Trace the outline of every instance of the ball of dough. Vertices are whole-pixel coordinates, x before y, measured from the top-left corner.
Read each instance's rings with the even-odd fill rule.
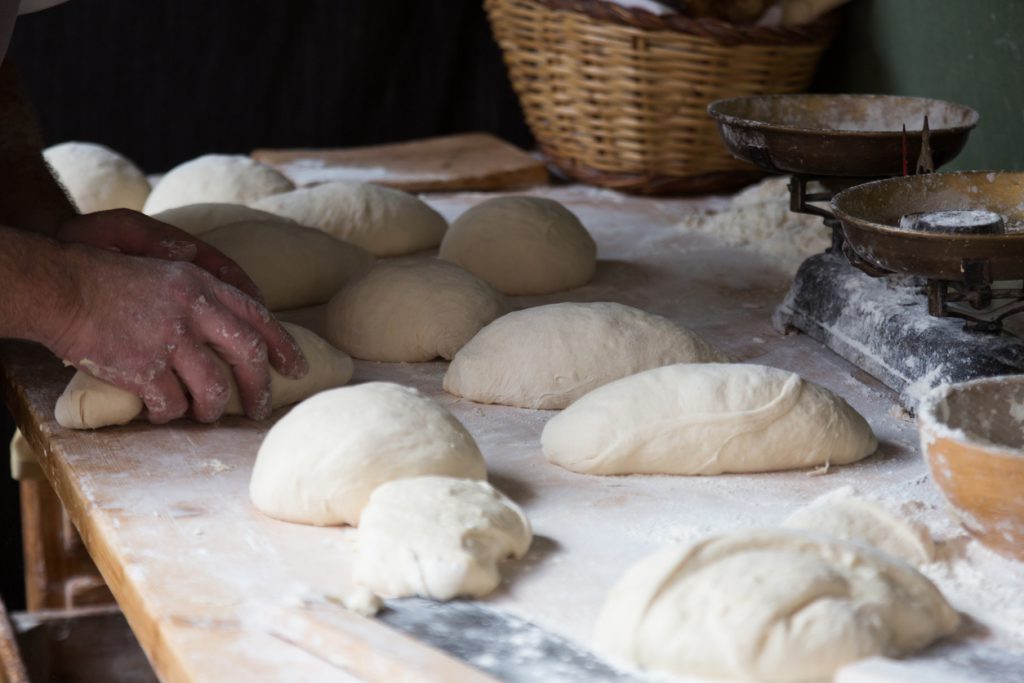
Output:
[[[169,209],[153,214],[153,218],[172,225],[193,235],[200,235],[216,228],[236,222],[263,222],[292,223],[289,219],[240,204],[210,202],[206,203],[190,204]]]
[[[380,257],[398,256],[437,247],[448,227],[446,220],[424,202],[411,194],[367,183],[345,182],[332,182],[262,199],[251,204],[256,208],[290,218],[304,225],[317,228],[334,236],[351,242]]]
[[[57,401],[55,408],[55,417],[60,426],[76,429],[94,429],[106,426],[126,424],[140,415],[145,407],[142,400],[134,394],[110,384],[80,370],[73,377]],[[353,373],[352,359],[307,329],[287,323],[282,324],[302,350],[309,364],[309,372],[301,379],[291,379],[278,374],[271,366],[271,404],[274,409],[294,403],[325,389],[341,386],[349,381]],[[230,415],[244,414],[234,377],[226,363],[217,358],[218,362],[228,375],[230,387],[230,396],[224,412]]]
[[[366,273],[373,266],[373,256],[359,247],[334,238],[319,231],[292,223],[261,221],[243,221],[222,226],[204,234],[203,239],[240,265],[263,292],[268,308],[273,311],[296,308],[325,303],[350,281]]]
[[[274,169],[243,155],[208,154],[183,163],[170,170],[156,185],[145,204],[145,212],[151,215],[175,207],[191,204],[216,202],[220,203],[247,204],[269,195],[293,190],[294,186],[289,179]]]
[[[552,463],[585,474],[653,474],[710,475],[731,472],[761,472],[854,462],[874,453],[878,444],[867,422],[841,398],[791,372],[763,366],[740,364],[679,364],[649,370],[605,385],[587,394],[547,423],[541,437],[543,452]]]
[[[535,307],[503,316],[483,329],[456,354],[444,378],[444,389],[450,393],[481,403],[494,403],[534,409],[562,409],[589,391],[614,380],[648,369],[674,363],[724,362],[729,359],[698,336],[662,317],[617,303],[600,302],[596,303],[561,303]]]
[[[913,652],[954,631],[960,619],[936,587],[912,567],[868,547],[804,532],[755,531],[712,537],[687,548],[668,548],[632,567],[610,591],[596,624],[596,645],[605,653],[649,669],[685,676],[699,676],[780,683],[831,680],[836,669],[860,659],[878,655],[897,656]]]
[[[376,361],[403,362],[427,361],[439,357],[449,359],[486,324],[509,311],[509,306],[504,297],[491,286],[456,265],[435,259],[409,259],[378,263],[367,275],[340,291],[327,307],[327,338],[338,347],[357,358]]]
[[[460,596],[483,597],[500,585],[499,561],[510,557],[521,558],[526,554],[533,537],[527,517],[518,506],[486,482],[446,477],[429,476],[403,479],[380,485],[372,494],[359,522],[354,579],[376,593],[390,597],[419,596],[436,600],[447,600]]]
[[[840,491],[841,495],[829,494],[794,512],[782,522],[785,527],[813,531],[846,540],[863,542],[914,565],[929,564],[934,558],[934,542],[927,528],[921,524],[902,517],[875,502]]]
[[[456,263],[490,283],[505,294],[514,295],[545,294],[582,286],[592,278],[596,267],[596,244],[575,215],[559,203],[550,199],[524,196],[503,196],[487,200],[466,211],[454,222],[442,241],[439,255],[444,259]]]
[[[151,190],[150,185],[145,175],[133,162],[111,149],[99,144],[80,142],[66,142],[47,148],[43,153],[44,159],[51,168],[79,211],[85,213],[121,208],[141,211]]]
[[[413,389],[390,383],[376,382],[320,393],[297,406],[270,430],[259,450],[250,484],[250,499],[263,514],[286,521],[317,525],[357,524],[371,494],[379,485],[398,479],[428,475],[437,475],[486,480],[485,463],[471,435],[444,407]]]

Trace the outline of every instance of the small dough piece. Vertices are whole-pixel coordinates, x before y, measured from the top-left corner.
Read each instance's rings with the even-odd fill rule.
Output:
[[[577,217],[563,205],[551,199],[525,196],[502,196],[486,200],[465,212],[454,222],[444,238],[439,253],[440,257],[460,265],[506,294],[513,295],[545,294],[583,286],[593,277],[596,266],[596,244]]]
[[[348,283],[367,272],[373,266],[373,256],[359,247],[331,237],[320,231],[292,223],[263,221],[255,222],[244,221],[222,226],[204,234],[203,239],[232,259],[250,276],[263,293],[268,308],[273,311],[298,308],[325,303]]]
[[[505,315],[483,329],[456,354],[444,378],[444,390],[479,403],[494,403],[534,409],[563,409],[584,394],[611,381],[648,369],[676,363],[726,362],[728,358],[697,335],[660,316],[617,303],[599,302],[595,303],[561,303],[535,307]]]
[[[445,219],[423,201],[411,194],[367,183],[347,182],[332,182],[262,199],[253,203],[254,208],[281,215],[362,247],[378,257],[400,256],[436,247],[440,242],[448,227]]]
[[[143,173],[133,162],[106,146],[83,142],[66,142],[46,148],[43,153],[44,159],[51,168],[79,211],[85,213],[122,208],[141,211],[151,191],[151,186]]]
[[[645,668],[682,676],[700,676],[779,683],[831,680],[835,670],[860,659],[877,655],[900,656],[916,651],[955,631],[960,618],[933,583],[909,565],[868,547],[806,532],[766,530],[711,537],[688,548],[668,548],[636,564],[612,587],[596,624],[596,644],[602,652]]]
[[[179,206],[153,214],[153,218],[172,225],[193,235],[200,235],[227,224],[238,222],[263,222],[292,223],[289,219],[240,204],[209,202]]]
[[[156,185],[145,204],[145,213],[152,215],[172,208],[191,204],[216,202],[220,203],[247,204],[269,195],[291,191],[295,187],[288,178],[271,167],[258,162],[244,155],[207,154],[183,163],[170,170]]]
[[[497,562],[510,557],[523,558],[532,542],[531,528],[523,511],[513,502],[486,482],[446,477],[429,476],[403,479],[383,484],[373,492],[359,522],[354,576],[356,581],[376,593],[389,597],[417,596],[437,600],[449,600],[458,596],[481,597],[493,591],[502,582]]]
[[[386,382],[374,382],[321,393],[301,403],[270,429],[259,450],[250,484],[250,497],[255,506],[266,515],[280,520],[317,525],[357,524],[371,494],[379,485],[398,479],[428,475],[437,475],[486,480],[485,463],[472,436],[443,406],[410,388]]]
[[[374,361],[401,362],[423,362],[439,357],[449,359],[484,326],[511,310],[504,296],[488,284],[456,265],[436,259],[415,258],[380,262],[364,277],[340,291],[327,307],[327,339],[354,357]]]
[[[841,398],[791,372],[758,365],[736,364],[679,364],[649,370],[608,384],[587,394],[546,424],[541,439],[544,454],[553,463],[584,474],[652,474],[711,475],[729,472],[762,472],[855,462],[875,452],[878,444],[866,420]]]
[[[55,409],[56,420],[63,427],[77,429],[94,429],[106,426],[127,424],[144,412],[144,404],[138,396],[94,377],[80,370],[74,376],[57,401]],[[271,367],[271,403],[274,409],[294,403],[323,390],[343,385],[349,381],[353,373],[352,359],[310,331],[288,323],[282,323],[302,350],[309,364],[309,371],[303,378],[296,380],[283,377]],[[225,415],[244,415],[234,377],[226,363],[216,358],[228,374],[230,385],[230,397],[225,409]]]
[[[916,566],[928,564],[934,560],[935,552],[933,539],[924,525],[902,517],[873,501],[851,494],[846,489],[826,495],[795,511],[782,522],[783,527],[813,531],[846,540],[863,542]]]

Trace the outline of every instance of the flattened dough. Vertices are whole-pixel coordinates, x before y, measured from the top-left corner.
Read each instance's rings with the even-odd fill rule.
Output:
[[[544,453],[551,462],[577,472],[589,474],[650,474],[709,475],[731,472],[762,472],[855,462],[875,452],[878,444],[867,422],[839,396],[790,372],[758,365],[736,364],[678,364],[650,370],[615,381],[588,393],[546,424],[541,439]]]
[[[436,259],[415,258],[380,262],[364,277],[346,287],[333,298],[327,308],[327,339],[354,357],[368,360],[394,362],[421,362],[440,357],[449,359],[486,324],[509,311],[510,307],[504,296],[488,284],[456,265]]]
[[[960,619],[936,587],[912,567],[872,548],[806,532],[770,530],[745,532],[709,538],[688,548],[669,548],[637,563],[613,587],[598,617],[595,636],[600,651],[644,668],[673,674],[781,683],[831,680],[836,669],[860,659],[877,655],[900,656],[916,651],[955,631]]]
[[[510,557],[522,558],[533,540],[530,525],[523,511],[513,502],[486,482],[446,477],[429,476],[402,479],[382,484],[372,494],[359,522],[354,572],[356,581],[378,594],[390,597],[419,596],[436,600],[447,600],[460,596],[483,597],[500,585],[499,561]]]
[[[80,212],[85,213],[122,208],[141,211],[151,190],[150,184],[143,173],[133,162],[110,148],[98,144],[82,142],[66,142],[46,148],[43,153],[44,158],[54,172]]]
[[[582,286],[592,278],[596,267],[596,243],[575,215],[560,203],[550,199],[524,196],[503,196],[486,200],[465,212],[454,222],[442,241],[439,255],[444,259],[456,263],[510,295],[546,294]]]
[[[207,154],[183,163],[173,168],[159,181],[146,201],[144,209],[145,213],[152,215],[171,208],[191,204],[215,202],[222,203],[247,204],[269,195],[293,190],[294,186],[288,178],[269,166],[260,163],[244,155]]]
[[[143,412],[144,404],[138,396],[96,378],[82,371],[78,371],[58,399],[55,408],[56,421],[62,426],[75,429],[94,429],[112,425],[127,424]],[[271,368],[271,402],[274,409],[294,403],[325,389],[341,386],[351,380],[353,365],[349,357],[306,329],[287,323],[282,323],[298,344],[306,357],[310,368],[306,376],[297,380],[285,378]],[[234,379],[227,365],[218,359],[228,374],[231,392],[225,413],[237,415],[244,414]]]
[[[444,407],[413,389],[390,383],[374,382],[321,393],[301,403],[271,428],[259,450],[250,484],[250,497],[255,506],[266,515],[285,521],[317,525],[357,524],[371,494],[378,486],[393,480],[428,475],[486,480],[485,463],[472,436]]]
[[[236,222],[262,222],[293,223],[289,219],[240,204],[209,202],[179,206],[153,214],[153,218],[177,227],[193,235],[200,235],[216,228]]]
[[[301,224],[316,228],[336,237],[353,243],[380,257],[400,256],[436,247],[440,242],[448,227],[445,219],[420,199],[408,193],[367,183],[345,182],[333,182],[265,198],[251,204],[255,208],[287,217]]]
[[[336,239],[317,230],[292,223],[262,221],[256,222],[243,221],[222,226],[204,234],[203,239],[239,264],[262,291],[268,308],[273,311],[298,308],[326,303],[350,281],[366,273],[373,266],[373,256],[359,247]]]
[[[595,303],[561,303],[535,307],[505,315],[484,328],[455,355],[444,379],[444,390],[479,403],[494,403],[534,409],[562,409],[586,393],[609,382],[647,369],[675,363],[725,362],[729,359],[697,335],[662,317],[617,303],[599,302]]]

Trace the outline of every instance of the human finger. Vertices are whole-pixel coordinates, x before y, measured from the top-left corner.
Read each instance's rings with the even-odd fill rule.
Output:
[[[153,380],[141,388],[140,397],[147,408],[147,416],[150,422],[156,424],[167,423],[184,415],[188,409],[188,401],[181,385],[174,373],[167,369],[155,376]]]
[[[286,377],[298,379],[306,375],[309,369],[307,360],[296,342],[280,323],[270,313],[264,306],[228,287],[218,287],[215,292],[218,301],[233,314],[248,324],[259,333],[265,342],[270,362],[277,371]]]
[[[204,345],[197,343],[182,343],[175,351],[173,360],[175,372],[188,391],[191,397],[191,412],[194,419],[200,422],[207,423],[216,421],[223,413],[230,397],[230,384],[227,373],[222,364],[218,363],[212,351]]]
[[[270,367],[267,361],[267,347],[261,335],[251,326],[216,304],[210,304],[199,315],[196,322],[200,334],[214,351],[230,366],[235,378],[241,404],[246,415],[253,419],[261,420],[269,416],[271,409],[270,386]]]

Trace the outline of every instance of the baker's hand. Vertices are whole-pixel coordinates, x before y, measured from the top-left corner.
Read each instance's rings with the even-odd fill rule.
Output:
[[[57,229],[55,236],[59,241],[79,243],[136,256],[144,256],[168,260],[190,261],[227,283],[236,287],[261,302],[265,301],[257,286],[236,263],[211,246],[182,230],[138,212],[126,209],[115,209],[70,217],[63,221]]]
[[[232,368],[246,415],[255,419],[265,419],[271,411],[269,363],[283,375],[294,378],[302,377],[309,367],[297,345],[261,304],[192,263],[130,256],[67,243],[64,248],[69,290],[77,292],[74,302],[61,317],[52,337],[43,341],[55,354],[90,374],[139,395],[147,407],[149,420],[161,424],[186,414],[191,399],[193,418],[203,422],[217,420],[228,402],[230,386],[224,369],[215,361],[215,353]]]

